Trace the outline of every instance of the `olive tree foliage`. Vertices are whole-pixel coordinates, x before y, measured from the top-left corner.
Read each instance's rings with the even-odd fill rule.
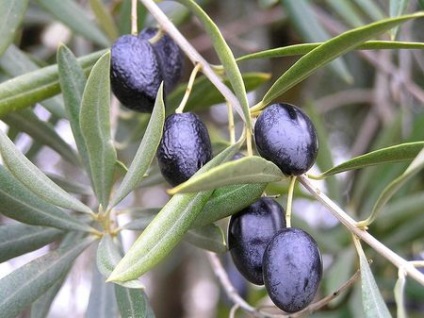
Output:
[[[169,301],[165,298],[149,296],[155,284],[143,279],[168,263],[167,272],[175,270],[179,254],[197,253],[218,277],[208,277],[228,295],[215,302],[211,315],[271,317],[283,317],[287,315],[271,305],[263,288],[253,288],[244,281],[242,290],[234,288],[223,259],[227,253],[225,232],[228,217],[254,202],[263,194],[274,196],[291,212],[291,225],[307,230],[316,240],[324,256],[323,278],[315,301],[303,311],[291,315],[388,317],[422,316],[424,310],[423,237],[424,89],[423,1],[308,1],[304,0],[260,1],[134,1],[14,0],[0,2],[0,119],[2,123],[0,134],[0,260],[3,266],[16,259],[26,260],[24,264],[0,276],[0,317],[45,317],[75,264],[84,257],[91,263],[92,279],[86,317],[154,317]],[[152,114],[134,113],[120,106],[110,92],[110,45],[120,35],[134,33],[149,25],[158,25],[177,42],[186,56],[186,75],[177,88],[165,96],[160,88]],[[311,171],[295,179],[287,177],[271,162],[259,157],[255,150],[252,134],[255,119],[265,107],[277,101],[295,103],[309,114],[317,129],[320,146],[317,162]],[[179,107],[203,115],[211,134],[214,158],[185,183],[170,189],[161,176],[155,158],[165,118]],[[59,25],[64,26],[62,42],[53,48],[37,37]],[[266,47],[248,34],[259,29],[279,39],[275,45]],[[154,207],[148,206],[140,199],[145,193],[159,193],[168,198]],[[242,13],[236,20],[228,22],[218,14],[237,7]],[[55,173],[47,172],[53,151],[59,159]],[[212,114],[225,113],[226,125],[216,119]],[[26,258],[26,254],[44,248],[37,258]],[[246,154],[242,160],[230,161],[238,151]],[[60,133],[65,125],[73,138]],[[26,146],[22,147],[22,136],[28,136]],[[199,54],[201,45],[210,49]]]

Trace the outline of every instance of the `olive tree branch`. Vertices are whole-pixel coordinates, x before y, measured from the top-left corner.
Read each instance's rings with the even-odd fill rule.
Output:
[[[232,91],[223,83],[221,78],[217,75],[210,65],[179,31],[165,14],[157,5],[153,0],[140,0],[146,8],[152,15],[161,27],[180,47],[194,65],[199,64],[203,73],[225,98],[229,104],[231,104],[243,119],[244,117],[242,108],[238,100]]]
[[[331,213],[352,233],[368,244],[371,247],[381,255],[387,259],[398,268],[402,268],[408,275],[424,286],[424,274],[417,270],[414,265],[403,258],[394,252],[375,238],[368,232],[357,227],[357,222],[353,219],[335,203],[310,182],[310,181],[306,176],[302,175],[297,178],[307,190],[319,201],[328,208]]]

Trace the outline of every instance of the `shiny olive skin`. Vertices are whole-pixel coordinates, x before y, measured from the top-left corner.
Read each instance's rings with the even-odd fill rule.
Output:
[[[318,151],[318,141],[316,131],[309,117],[300,109],[292,105],[280,103],[271,105],[264,109],[257,119],[254,130],[255,143],[258,152],[262,157],[275,163],[282,171],[286,175],[299,175],[304,173],[309,170],[314,163],[316,159]]]
[[[285,227],[284,210],[275,200],[267,197],[262,197],[257,201],[231,217],[228,229],[228,244],[230,253],[237,268],[244,277],[253,284],[260,285],[264,285],[262,266],[263,254],[267,245],[276,232]]]
[[[157,92],[163,79],[161,67],[157,54],[150,43],[146,40],[142,40],[134,35],[123,35],[116,40],[111,48],[111,68],[110,72],[111,86],[113,93],[123,105],[133,110],[141,112],[151,112],[153,108]]]
[[[166,93],[169,93],[176,86],[182,75],[184,58],[183,52],[173,39],[169,35],[162,33],[162,36],[155,42],[151,42],[152,45],[159,59],[161,65],[162,73],[164,81],[164,88]],[[149,40],[155,36],[160,29],[152,27],[143,29],[139,34],[138,37],[143,40]]]
[[[305,308],[312,302],[318,289],[322,274],[322,262],[321,255],[316,242],[310,235],[301,229],[293,228],[285,228],[277,233],[270,241],[265,251],[263,259],[263,271],[265,286],[268,293],[275,305],[286,312],[291,313],[296,312]]]
[[[187,180],[201,168],[206,163],[212,158],[212,148],[207,128],[197,115],[188,111],[187,113],[175,113],[167,117],[164,124],[163,135],[157,151],[157,158],[160,170],[164,178],[173,186],[175,186]]]

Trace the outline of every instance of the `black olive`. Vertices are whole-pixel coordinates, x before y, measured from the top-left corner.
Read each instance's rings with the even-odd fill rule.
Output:
[[[161,37],[156,41],[151,43],[158,56],[162,71],[164,82],[164,86],[165,92],[169,93],[176,85],[182,76],[184,56],[182,51],[173,39],[168,35],[164,33],[161,33]],[[148,40],[152,38],[159,33],[159,29],[157,28],[150,27],[145,29],[139,34],[139,38],[143,40]]]
[[[309,117],[301,109],[289,104],[273,104],[262,111],[256,122],[254,131],[255,141],[258,152],[262,157],[275,163],[282,171],[285,175],[299,175],[304,173],[309,170],[316,160],[318,149],[318,143],[316,131]]]
[[[301,229],[293,228],[286,228],[279,231],[270,241],[265,251],[263,259],[263,271],[265,286],[270,297],[277,307],[289,313],[295,312],[306,308],[313,300],[318,289],[322,274],[322,264],[321,255],[316,242],[310,235]]]
[[[141,112],[151,112],[153,108],[157,92],[163,79],[161,68],[157,54],[150,43],[146,40],[142,40],[134,35],[123,35],[116,40],[111,49],[111,69],[110,74],[112,91],[121,103],[125,106],[133,110]]]
[[[158,148],[157,157],[161,173],[166,180],[173,186],[175,186],[187,180],[201,168],[206,163],[212,158],[212,148],[207,128],[197,115],[188,111],[187,113],[179,113],[171,114],[165,121],[162,139]]]
[[[231,217],[228,230],[228,239],[229,251],[236,266],[242,275],[253,284],[264,285],[262,267],[263,254],[267,245],[276,232],[285,227],[284,210],[275,200],[267,197],[263,197],[251,205]]]

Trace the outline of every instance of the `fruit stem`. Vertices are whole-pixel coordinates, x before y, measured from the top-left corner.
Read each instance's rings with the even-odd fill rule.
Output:
[[[285,217],[286,221],[286,227],[289,228],[291,227],[291,219],[292,205],[294,189],[297,178],[296,176],[291,176],[290,178],[290,182],[288,190],[287,204],[286,209],[286,213]]]
[[[196,63],[196,64],[190,76],[185,92],[184,96],[180,104],[175,111],[177,113],[182,113],[187,103],[189,97],[191,93],[194,82],[195,79],[197,74],[202,67],[203,66],[199,63]]]
[[[248,126],[245,126],[246,137],[247,155],[249,156],[253,156],[252,139],[252,135],[251,131]]]
[[[231,145],[235,144],[236,141],[235,136],[235,126],[234,119],[233,108],[231,104],[227,102],[228,114],[228,125],[230,140]]]
[[[138,31],[138,25],[137,18],[138,20],[137,10],[137,6],[138,0],[132,0],[131,5],[131,34],[136,35],[137,35]]]

